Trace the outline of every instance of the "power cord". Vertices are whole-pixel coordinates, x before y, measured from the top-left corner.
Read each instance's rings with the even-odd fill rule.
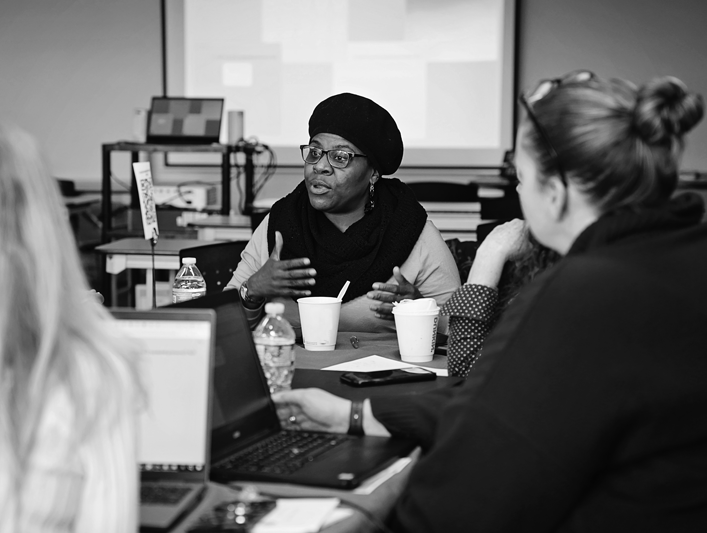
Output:
[[[256,137],[250,137],[247,139],[242,139],[233,144],[237,152],[250,152],[254,168],[253,185],[253,199],[255,199],[265,185],[274,174],[277,168],[277,159],[273,150],[267,145],[259,142]],[[244,186],[240,184],[241,177],[245,177],[245,165],[240,163],[236,157],[236,161],[233,167],[235,170],[235,176],[230,177],[234,181],[239,194],[239,210],[242,214],[245,209],[245,196],[243,193]]]
[[[121,180],[119,179],[111,172],[110,176],[113,181],[118,184],[127,191],[131,191],[131,190],[130,186]]]

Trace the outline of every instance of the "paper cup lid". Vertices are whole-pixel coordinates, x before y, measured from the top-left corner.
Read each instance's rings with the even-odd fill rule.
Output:
[[[410,314],[424,314],[438,311],[438,307],[435,298],[421,298],[416,300],[407,299],[393,303],[393,315],[397,311],[401,313]]]

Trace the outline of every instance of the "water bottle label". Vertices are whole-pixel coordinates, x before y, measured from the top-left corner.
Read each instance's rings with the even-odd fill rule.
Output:
[[[292,343],[275,345],[256,344],[256,349],[271,393],[290,389],[292,380],[294,373],[294,359],[295,351]]]
[[[183,288],[181,289],[173,289],[172,297],[173,303],[176,303],[201,297],[206,294],[206,288],[199,288],[189,289]]]

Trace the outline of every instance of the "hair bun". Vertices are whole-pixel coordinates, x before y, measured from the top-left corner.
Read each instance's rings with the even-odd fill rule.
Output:
[[[634,112],[634,124],[638,133],[647,144],[665,144],[674,139],[681,139],[683,135],[690,131],[703,118],[704,106],[702,96],[688,91],[687,87],[679,79],[672,77],[662,77],[649,82],[639,89]]]

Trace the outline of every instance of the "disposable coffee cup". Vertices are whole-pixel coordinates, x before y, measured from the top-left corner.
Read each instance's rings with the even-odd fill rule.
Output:
[[[394,317],[399,348],[402,361],[412,363],[422,363],[432,361],[434,353],[439,316],[439,309],[436,302],[433,298],[422,298],[415,300],[404,300],[395,304],[392,312]]]
[[[297,300],[298,304],[302,334],[305,349],[312,351],[331,351],[335,349],[338,329],[341,301],[333,297],[304,297]]]

